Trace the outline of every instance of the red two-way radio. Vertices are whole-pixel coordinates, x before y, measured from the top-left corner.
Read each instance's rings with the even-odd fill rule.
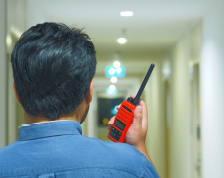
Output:
[[[116,114],[114,122],[108,134],[108,138],[115,142],[125,142],[125,139],[127,132],[133,121],[134,110],[138,104],[140,97],[151,74],[155,66],[156,65],[152,64],[151,65],[147,73],[139,90],[135,98],[133,99],[129,97],[126,101],[122,102],[117,114]]]

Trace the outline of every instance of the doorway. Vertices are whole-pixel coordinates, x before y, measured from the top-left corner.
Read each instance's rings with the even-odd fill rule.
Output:
[[[116,115],[117,111],[116,106],[122,103],[125,99],[125,93],[119,93],[115,95],[111,95],[111,96],[104,93],[98,93],[97,100],[98,109],[97,114],[97,121],[98,129],[97,138],[103,141],[111,141],[107,136],[108,132],[108,128],[107,130],[109,120],[114,116]]]
[[[191,114],[191,126],[192,154],[192,170],[193,178],[202,178],[202,173],[201,175],[202,169],[202,164],[201,166],[202,161],[201,142],[201,128],[200,109],[200,93],[199,95],[200,88],[199,84],[200,82],[199,73],[200,67],[199,62],[194,62],[192,69],[191,84]]]
[[[167,79],[164,79],[164,111],[165,125],[165,166],[165,172],[166,178],[170,178],[170,163],[171,165],[170,156],[170,138],[171,120],[171,94],[170,85],[170,81],[167,77]]]

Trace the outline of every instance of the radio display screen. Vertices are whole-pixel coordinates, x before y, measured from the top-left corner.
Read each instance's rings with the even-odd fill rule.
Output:
[[[123,131],[126,125],[127,124],[124,124],[120,121],[117,119],[116,118],[115,125],[115,126],[119,128],[119,129]]]

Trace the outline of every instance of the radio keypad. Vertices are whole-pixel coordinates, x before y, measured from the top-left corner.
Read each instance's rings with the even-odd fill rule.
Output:
[[[120,138],[122,134],[120,131],[113,127],[112,128],[110,132],[110,136],[112,137],[118,141],[119,141]]]

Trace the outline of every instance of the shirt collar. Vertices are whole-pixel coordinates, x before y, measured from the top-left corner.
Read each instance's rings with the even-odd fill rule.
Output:
[[[32,123],[35,124],[42,124],[51,122],[51,123],[55,122],[59,122],[64,121],[62,122],[67,121],[71,121],[69,120],[57,120],[55,121],[49,121],[37,123]],[[29,126],[33,124],[31,124],[20,124],[22,125],[18,127]]]
[[[78,122],[74,121],[63,121],[59,122],[49,122],[41,124],[31,124],[28,126],[23,126],[19,128],[19,137],[18,141],[22,141],[35,139],[47,137],[63,135],[82,135],[82,130],[81,126]]]

